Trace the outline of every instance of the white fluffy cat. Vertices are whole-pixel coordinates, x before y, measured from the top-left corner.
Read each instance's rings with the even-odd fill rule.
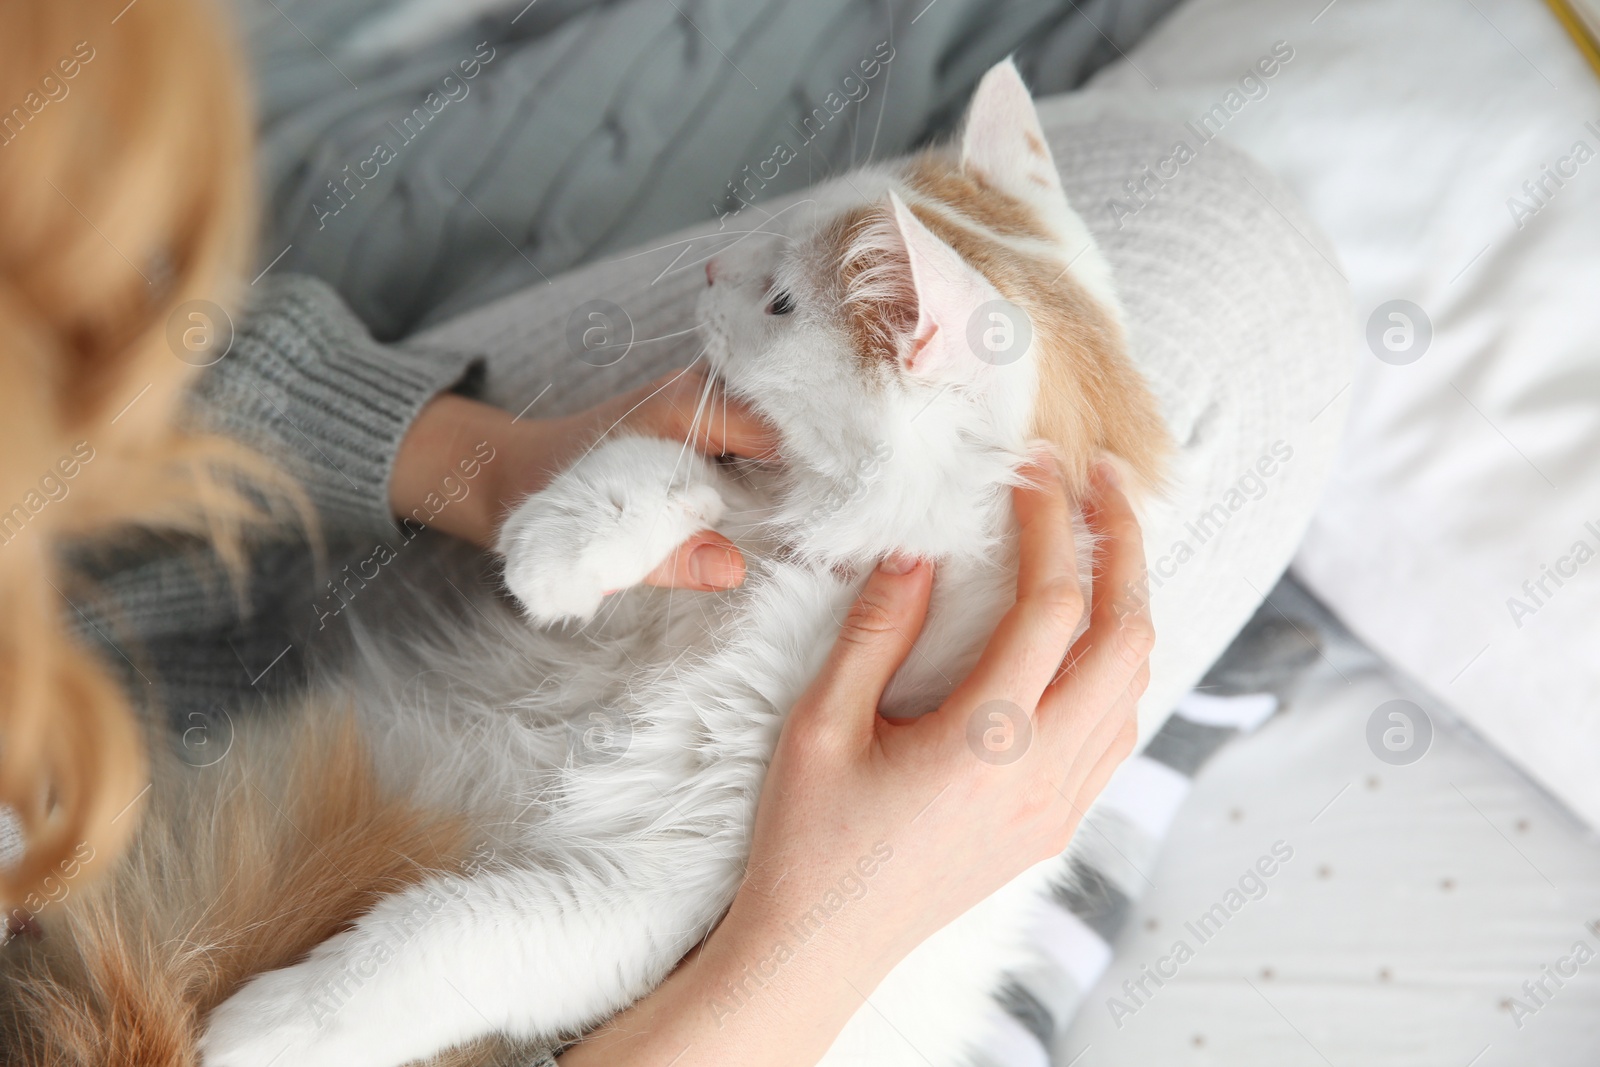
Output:
[[[1144,384],[1127,360],[1108,267],[1066,199],[1025,86],[1009,61],[983,78],[957,145],[902,162],[854,170],[779,218],[786,242],[745,240],[710,263],[702,306],[708,362],[726,390],[764,414],[780,434],[782,463],[714,463],[673,442],[628,436],[606,439],[504,522],[505,580],[534,625],[507,616],[451,649],[406,650],[376,667],[360,698],[360,723],[388,786],[421,806],[468,814],[495,850],[468,873],[435,876],[387,897],[301,962],[253,978],[211,1014],[200,1046],[206,1067],[392,1067],[491,1033],[553,1040],[588,1028],[650,991],[724,912],[743,874],[754,807],[784,714],[817,671],[867,570],[891,551],[937,559],[938,581],[926,631],[885,697],[885,711],[905,715],[933,708],[971,666],[1015,590],[1009,489],[1038,438],[1053,442],[1078,488],[1097,454],[1118,456],[1136,484],[1154,485],[1166,437]],[[825,1062],[950,1067],[970,1059],[1004,970],[1023,960],[1020,932],[1045,877],[1042,865],[929,940],[894,970],[841,1036]],[[734,539],[749,561],[746,585],[723,595],[630,588],[689,535],[710,525]],[[453,678],[447,700],[407,683],[431,668]]]

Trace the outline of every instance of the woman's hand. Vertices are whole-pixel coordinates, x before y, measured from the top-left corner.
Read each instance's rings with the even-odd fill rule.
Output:
[[[686,368],[576,415],[549,419],[516,419],[499,408],[452,394],[440,395],[422,409],[400,446],[390,484],[390,505],[397,518],[412,518],[484,547],[493,546],[499,522],[507,510],[544,486],[603,435],[619,429],[686,442],[707,455],[768,456],[777,450],[772,431],[744,407],[724,397],[701,371]],[[708,529],[692,537],[645,579],[648,584],[701,590],[732,588],[744,580],[744,562],[738,550],[723,536]]]
[[[882,692],[911,649],[927,608],[933,576],[928,564],[890,560],[871,576],[823,671],[792,711],[780,740],[759,805],[748,875],[722,925],[656,992],[566,1054],[562,1067],[719,1064],[814,1065],[864,998],[912,948],[1026,869],[1064,850],[1085,810],[1136,743],[1136,702],[1147,686],[1153,633],[1145,606],[1142,538],[1131,509],[1104,466],[1097,473],[1087,518],[1103,539],[1089,628],[1075,643],[1070,640],[1083,614],[1068,499],[1054,468],[1036,472],[1040,485],[1015,491],[1022,547],[1016,603],[999,624],[976,667],[941,707],[917,720],[890,722],[876,712]],[[830,894],[846,902],[819,926],[813,909]],[[749,974],[771,975],[752,992]]]

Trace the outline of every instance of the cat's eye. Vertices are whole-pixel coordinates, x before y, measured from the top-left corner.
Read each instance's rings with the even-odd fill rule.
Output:
[[[788,315],[794,310],[794,302],[792,296],[787,291],[779,291],[774,296],[765,309],[768,315]]]

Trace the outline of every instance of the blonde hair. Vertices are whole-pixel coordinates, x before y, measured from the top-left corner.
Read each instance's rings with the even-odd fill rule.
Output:
[[[275,482],[265,463],[218,439],[185,433],[175,423],[179,405],[195,370],[168,340],[168,321],[187,300],[234,304],[251,244],[253,199],[250,112],[241,82],[242,62],[220,22],[219,5],[200,0],[0,0],[0,518],[5,536],[0,559],[0,798],[22,821],[27,849],[18,864],[0,872],[0,901],[13,908],[51,880],[104,872],[135,826],[148,773],[140,726],[113,676],[70,633],[74,608],[56,558],[61,543],[123,522],[208,533],[236,566],[241,524],[269,517],[240,492],[243,477]],[[81,874],[73,856],[86,843],[97,857]]]

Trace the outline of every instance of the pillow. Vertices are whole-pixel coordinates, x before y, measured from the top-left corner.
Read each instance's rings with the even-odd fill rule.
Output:
[[[1165,107],[1174,138],[1204,156],[1210,135],[1245,149],[1277,172],[1331,239],[1352,285],[1361,333],[1347,436],[1294,570],[1365,642],[1420,681],[1589,822],[1600,826],[1600,640],[1600,240],[1600,84],[1550,11],[1534,0],[1338,0],[1318,9],[1271,0],[1190,0],[1121,63],[1093,81],[1086,108]],[[1159,200],[1184,180],[1184,165],[1153,160],[1119,199],[1099,208],[1107,220]]]

